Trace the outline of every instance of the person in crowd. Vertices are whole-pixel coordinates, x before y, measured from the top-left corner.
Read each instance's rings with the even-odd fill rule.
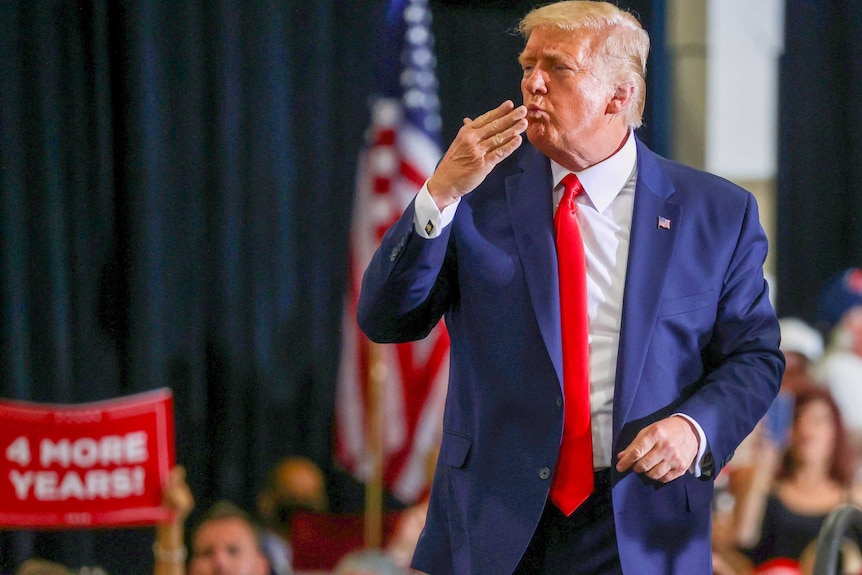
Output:
[[[850,267],[831,277],[823,286],[818,294],[817,317],[818,328],[827,336],[827,348],[824,357],[815,368],[815,374],[819,381],[829,388],[841,408],[858,454],[862,454],[862,410],[858,409],[862,395],[859,382],[862,377],[862,268]]]
[[[168,519],[157,524],[155,528],[155,540],[153,544],[154,564],[154,575],[186,575],[185,565],[187,550],[184,543],[185,521],[194,504],[194,500],[185,479],[185,468],[177,465],[170,472],[163,488],[163,506],[172,512]],[[39,558],[32,558],[23,562],[15,572],[15,575],[106,575],[101,567],[82,567],[75,572],[61,564]]]
[[[216,502],[208,509],[191,535],[192,554],[188,571],[189,575],[269,575],[270,567],[262,548],[260,538],[260,530],[253,518],[243,510],[231,502],[222,500]]]
[[[186,520],[194,505],[194,498],[186,481],[186,469],[182,466],[176,466],[170,471],[167,481],[163,487],[163,506],[172,511],[170,518],[156,526],[153,550],[155,563],[154,568],[154,575],[185,575],[185,567],[187,556],[187,549],[184,542]]]
[[[400,513],[391,537],[386,544],[386,551],[395,561],[398,566],[404,569],[408,569],[415,551],[417,543],[425,524],[428,510],[428,499],[424,498],[418,502],[410,506]]]
[[[173,511],[169,519],[156,526],[156,539],[153,546],[155,561],[154,575],[225,575],[271,575],[269,562],[263,553],[260,528],[251,516],[233,503],[224,500],[214,503],[203,515],[190,537],[192,552],[187,571],[186,566],[187,549],[184,544],[185,524],[189,514],[194,506],[194,499],[185,477],[185,469],[179,466],[172,469],[163,491],[163,505]]]
[[[272,566],[275,575],[289,575],[293,570],[293,553],[291,547],[291,521],[296,511],[307,511],[317,513],[324,513],[328,511],[328,499],[324,475],[320,468],[308,458],[299,456],[291,456],[281,460],[274,465],[267,475],[266,482],[258,497],[257,503],[259,516],[264,527],[262,538],[264,550]]]
[[[824,336],[829,336],[839,323],[846,312],[854,307],[862,305],[862,268],[850,267],[830,277],[823,285],[817,295],[817,327]]]
[[[386,544],[386,550],[395,560],[399,566],[411,572],[416,572],[409,569],[418,541],[426,522],[429,500],[427,490],[416,501],[400,512],[393,531]],[[433,449],[428,453],[425,465],[427,476],[427,484],[431,484],[439,455],[439,449]]]
[[[786,367],[782,377],[778,395],[765,416],[736,450],[732,460],[721,473],[729,483],[731,495],[735,495],[734,488],[736,476],[746,476],[752,472],[754,466],[758,464],[755,445],[762,440],[761,434],[766,434],[768,439],[779,448],[784,449],[791,422],[793,407],[793,399],[797,391],[815,384],[814,368],[823,356],[824,350],[824,340],[819,331],[803,320],[793,317],[784,317],[779,320],[781,337],[780,348],[785,357]]]
[[[786,365],[781,384],[780,393],[787,393],[792,396],[799,389],[805,388],[810,385],[814,367],[821,359],[824,353],[824,338],[818,330],[800,318],[792,317],[784,317],[779,320],[781,336],[780,348],[785,357]]]
[[[450,378],[441,447],[424,528],[411,565],[431,575],[691,574],[711,572],[710,509],[714,478],[769,407],[778,390],[785,362],[779,349],[779,329],[762,273],[767,247],[754,196],[732,183],[657,156],[634,135],[643,111],[649,38],[634,16],[607,2],[572,1],[548,4],[528,13],[519,26],[527,42],[521,55],[523,106],[508,101],[474,119],[467,118],[436,169],[397,222],[387,232],[364,274],[358,310],[359,327],[374,341],[385,343],[422,339],[444,315],[451,340]]]
[[[745,496],[754,475],[762,471],[761,446],[765,443],[770,446],[770,451],[781,451],[787,447],[793,418],[795,395],[817,384],[812,374],[813,367],[822,356],[824,347],[823,338],[819,331],[801,319],[793,317],[780,318],[781,339],[780,348],[786,359],[786,368],[782,378],[779,393],[768,411],[752,432],[738,447],[732,460],[722,471],[717,479],[713,505],[714,509],[712,538],[714,550],[714,569],[717,574],[743,572],[751,568],[749,560],[736,552],[737,540],[735,514],[737,500]]]
[[[822,360],[815,368],[815,373],[818,380],[831,391],[842,411],[851,434],[854,448],[858,454],[862,454],[862,384],[862,303],[852,306],[844,312],[830,336],[830,344]]]
[[[798,565],[804,554],[815,542],[823,522],[829,513],[841,504],[854,502],[851,489],[855,468],[855,460],[839,408],[827,389],[817,386],[810,386],[796,393],[789,445],[783,451],[767,440],[759,442],[757,457],[758,463],[747,487],[736,501],[734,534],[736,547],[750,560],[751,569],[777,560]],[[734,561],[739,572],[745,573],[744,562],[739,562],[737,557]],[[732,557],[733,553],[726,553],[724,557]]]

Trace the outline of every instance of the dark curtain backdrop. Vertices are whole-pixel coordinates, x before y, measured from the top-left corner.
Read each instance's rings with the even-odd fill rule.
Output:
[[[104,399],[166,386],[174,390],[178,462],[186,466],[199,511],[224,496],[251,510],[266,469],[281,455],[308,454],[332,476],[336,510],[359,510],[362,490],[335,470],[330,453],[333,401],[339,355],[339,330],[356,157],[368,119],[366,101],[384,0],[249,1],[207,0],[0,0],[0,397],[42,402],[71,403]],[[511,30],[533,2],[443,2],[433,2],[445,142],[451,140],[464,115],[477,115],[508,97],[520,101],[516,57],[523,43]],[[27,556],[37,555],[76,566],[99,564],[115,575],[150,573],[152,529],[60,532],[0,531],[0,573],[10,572]],[[663,33],[664,1],[630,2],[654,36],[646,127],[641,134],[661,152],[669,148]]]
[[[795,315],[817,323],[817,296],[826,280],[849,267],[862,267],[862,102],[862,3],[857,0],[786,0],[785,51],[780,71],[778,210],[777,273],[778,283],[777,304],[781,315]]]

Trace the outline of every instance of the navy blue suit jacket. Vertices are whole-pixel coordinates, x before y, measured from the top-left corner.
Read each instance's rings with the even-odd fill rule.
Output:
[[[414,567],[434,575],[511,574],[529,542],[545,505],[562,432],[561,382],[562,370],[557,267],[552,222],[552,178],[549,160],[525,141],[515,154],[496,167],[478,188],[463,198],[453,221],[437,239],[425,239],[414,233],[412,204],[388,232],[365,273],[358,311],[360,327],[376,342],[396,342],[423,338],[443,315],[451,337],[450,374],[442,443],[433,484],[426,526],[414,558]],[[778,327],[761,270],[768,248],[753,196],[730,182],[657,156],[638,141],[638,166],[613,409],[614,455],[629,444],[641,428],[678,411],[690,415],[703,427],[714,461],[714,477],[768,408],[777,391],[783,370]],[[613,509],[623,572],[639,575],[711,573],[710,512],[713,482],[689,474],[663,485],[635,474],[612,472]],[[670,221],[669,229],[657,225],[660,217]]]

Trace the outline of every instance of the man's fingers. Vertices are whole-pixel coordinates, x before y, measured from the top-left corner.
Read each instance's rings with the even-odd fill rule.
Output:
[[[527,128],[526,115],[526,110],[524,106],[514,107],[512,101],[508,100],[498,107],[479,116],[474,121],[464,117],[463,124],[469,129],[474,130],[478,141],[485,145],[488,150],[493,150],[505,144],[516,135],[522,133]]]
[[[457,138],[461,143],[469,148],[475,147],[476,154],[482,156],[510,143],[512,139],[524,132],[527,128],[526,109],[521,106],[502,116],[495,115],[501,108],[490,111],[473,120],[464,117],[462,127]]]
[[[511,101],[507,101],[499,107],[480,116],[471,122],[466,117],[462,130],[466,129],[465,142],[473,142],[474,149],[481,164],[485,164],[489,169],[513,153],[522,143],[521,134],[527,129],[526,110],[523,106],[514,109]]]
[[[527,122],[525,119],[518,119],[504,130],[492,134],[484,141],[487,148],[487,153],[491,153],[504,146],[507,146],[514,138],[519,138],[521,133],[526,130]]]
[[[493,157],[493,161],[495,164],[501,161],[510,155],[519,147],[522,142],[522,138],[518,135],[508,140],[498,147],[489,151],[488,155]]]
[[[626,471],[641,460],[649,451],[652,446],[640,433],[632,443],[624,450],[618,454],[619,460],[617,464],[617,470],[622,472]]]
[[[680,476],[685,470],[680,471],[671,459],[666,459],[655,444],[641,456],[638,451],[644,447],[633,444],[621,453],[617,466],[617,470],[623,472],[630,469],[636,473],[645,475],[651,479],[662,482],[668,482]]]
[[[663,475],[662,461],[661,457],[655,454],[655,450],[652,450],[633,464],[633,470],[638,473],[652,475],[656,475],[660,473]]]
[[[490,144],[489,149],[498,147],[517,135],[525,131],[527,127],[526,111],[523,106],[514,110],[505,116],[495,120],[487,125],[477,129],[480,140],[484,141],[486,144]]]
[[[474,120],[472,122],[473,127],[477,129],[491,125],[495,121],[505,116],[515,108],[514,103],[510,100],[506,100],[497,107],[497,108],[490,110],[479,116]],[[469,118],[465,118],[465,124],[468,123]]]
[[[629,446],[618,454],[617,470],[621,472],[631,470],[657,481],[668,482],[681,476],[687,471],[697,451],[697,439],[686,420],[680,417],[672,417],[653,424],[641,430]]]

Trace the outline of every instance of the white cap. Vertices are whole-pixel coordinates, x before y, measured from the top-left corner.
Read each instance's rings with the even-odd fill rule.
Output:
[[[824,343],[823,338],[820,332],[802,320],[794,317],[786,317],[779,320],[781,335],[780,349],[784,352],[795,352],[804,356],[811,362],[816,362],[822,357],[824,350]]]

